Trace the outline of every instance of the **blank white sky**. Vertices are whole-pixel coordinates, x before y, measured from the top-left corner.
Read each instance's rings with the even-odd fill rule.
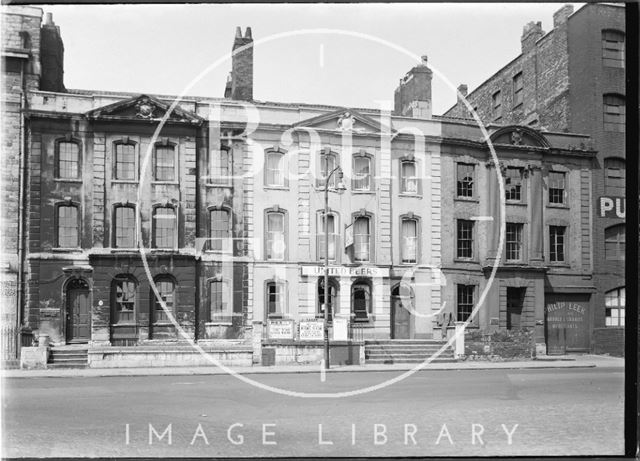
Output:
[[[430,63],[456,86],[465,82],[471,91],[497,70],[519,54],[522,29],[528,21],[542,21],[545,33],[552,29],[552,16],[563,4],[349,4],[179,5],[103,5],[43,6],[44,12],[53,12],[54,22],[60,27],[65,47],[65,84],[68,88],[170,94],[179,94],[202,70],[231,51],[236,26],[252,26],[254,41],[282,32],[319,28],[341,29],[371,35],[390,42],[418,55],[428,55]],[[278,39],[254,47],[254,98],[261,101],[300,102],[355,107],[378,107],[377,100],[391,100],[399,80],[415,63],[410,57],[377,43],[363,39],[332,34],[315,34]],[[187,93],[191,95],[222,97],[226,79],[231,65],[229,61],[212,71]],[[455,93],[434,74],[433,91],[433,114],[441,114],[456,102]],[[582,4],[573,4],[576,11]]]

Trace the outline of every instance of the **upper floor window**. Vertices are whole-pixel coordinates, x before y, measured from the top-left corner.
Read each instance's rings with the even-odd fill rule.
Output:
[[[474,296],[475,286],[471,285],[458,284],[457,287],[456,314],[457,321],[462,322],[466,322],[469,318],[473,310],[474,302]]]
[[[524,92],[523,91],[523,75],[521,71],[513,77],[513,107],[517,106],[523,103]]]
[[[320,177],[318,181],[318,187],[325,187],[325,182],[329,174],[335,169],[339,166],[338,155],[332,152],[325,152],[321,154],[320,161]],[[334,173],[331,177],[328,185],[330,189],[333,188],[335,189],[338,182],[338,176]]]
[[[267,309],[266,309],[268,317],[281,317],[286,313],[285,304],[286,306],[285,297],[285,286],[284,282],[278,281],[271,281],[266,283],[266,297]]]
[[[457,219],[457,258],[463,258],[468,259],[473,257],[473,228],[474,222],[470,220]]]
[[[371,237],[370,218],[368,217],[358,217],[354,223],[354,257],[355,261],[370,261],[370,251]]]
[[[65,179],[77,179],[80,175],[80,151],[78,143],[67,141],[57,142],[56,178]]]
[[[506,171],[505,184],[505,196],[506,200],[517,201],[522,201],[523,168],[507,167]]]
[[[115,278],[112,284],[112,292],[113,314],[114,314],[113,323],[126,323],[135,322],[136,303],[137,293],[137,284],[133,278],[126,275],[122,275]]]
[[[500,118],[502,115],[502,96],[501,91],[496,91],[492,96],[492,105],[493,115],[494,119]]]
[[[356,191],[371,191],[371,158],[366,156],[354,156],[353,161],[353,172],[352,189]]]
[[[115,179],[120,180],[136,180],[136,166],[135,145],[128,143],[117,143],[115,146]]]
[[[136,226],[135,207],[122,205],[115,208],[114,217],[114,248],[134,248],[136,245]]]
[[[173,207],[166,206],[168,207],[155,207],[153,214],[153,240],[152,244],[154,248],[159,248],[170,249],[176,247],[176,230],[177,226],[176,211]]]
[[[418,186],[417,163],[412,160],[406,160],[401,162],[401,193],[408,194],[418,194],[419,191]]]
[[[168,276],[164,276],[155,281],[155,285],[160,297],[159,299],[152,290],[151,295],[154,308],[152,313],[153,317],[152,321],[155,323],[160,322],[166,322],[170,321],[167,311],[174,315],[175,287],[174,283]],[[163,301],[167,310],[163,309]]]
[[[57,228],[58,232],[57,239],[57,246],[61,248],[75,248],[79,246],[79,230],[78,207],[74,205],[61,205],[57,207]]]
[[[605,229],[605,258],[608,260],[625,260],[625,243],[626,235],[625,224],[620,224],[609,227]]]
[[[231,308],[232,306],[230,300],[231,296],[227,280],[217,279],[211,281],[209,284],[210,321],[217,322],[231,323]]]
[[[625,42],[625,33],[617,30],[602,30],[602,50],[603,64],[604,66],[624,68]]]
[[[284,154],[281,152],[268,152],[266,155],[265,178],[265,186],[274,187],[285,187],[285,177],[283,163],[284,165]]]
[[[604,123],[604,131],[625,132],[625,97],[617,94],[605,94],[603,97],[604,115],[603,113]]]
[[[285,213],[273,211],[266,214],[266,260],[285,260],[285,255],[286,244],[285,235]]]
[[[605,294],[605,313],[606,315],[605,326],[625,326],[625,287],[621,287],[607,292]]]
[[[522,258],[522,250],[523,240],[522,236],[523,232],[523,225],[519,223],[506,223],[506,261],[520,261]]]
[[[549,226],[550,257],[550,262],[565,262],[565,242],[566,226]]]
[[[473,190],[475,179],[475,166],[472,164],[461,163],[457,163],[457,196],[462,197],[473,198]]]
[[[548,178],[548,195],[550,204],[563,204],[565,195],[565,172],[560,172],[550,171]]]
[[[418,258],[418,220],[414,218],[403,218],[401,225],[401,258],[403,263],[416,263]]]
[[[604,160],[605,174],[605,186],[613,187],[617,187],[624,188],[626,179],[626,163],[624,159],[618,158],[607,158]]]
[[[230,211],[226,209],[215,209],[210,211],[210,242],[209,249],[212,251],[221,251],[225,248],[225,244],[230,237],[231,233]]]
[[[223,147],[220,150],[211,152],[212,155],[211,160],[211,183],[219,185],[229,185],[231,178],[231,164],[232,162],[230,149]]]
[[[329,246],[328,247],[328,260],[336,260],[336,249],[338,246],[338,238],[339,236],[338,231],[337,216],[333,213],[329,213],[327,217],[327,226]],[[318,246],[317,244],[318,259],[323,260],[325,259],[325,224],[324,213],[319,213],[318,216],[317,238]]]
[[[155,147],[154,168],[154,180],[159,181],[175,181],[175,147],[171,145],[162,146],[161,144]]]

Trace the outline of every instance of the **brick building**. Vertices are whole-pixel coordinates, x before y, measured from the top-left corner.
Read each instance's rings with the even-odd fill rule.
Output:
[[[62,43],[59,34],[49,40],[47,75],[25,93],[25,151],[25,182],[26,227],[24,324],[41,335],[48,335],[55,349],[74,344],[87,346],[90,367],[207,363],[188,343],[192,340],[225,364],[259,363],[263,345],[299,346],[304,332],[313,340],[305,345],[320,351],[312,330],[327,308],[333,324],[350,324],[362,340],[440,340],[443,323],[468,320],[469,307],[484,301],[473,327],[483,330],[527,328],[536,342],[553,350],[586,350],[584,331],[591,332],[593,305],[591,234],[591,164],[594,154],[586,136],[537,130],[526,126],[488,125],[508,191],[506,244],[494,283],[489,283],[498,245],[501,200],[495,167],[479,127],[465,118],[431,115],[431,73],[425,59],[406,74],[396,90],[394,111],[254,101],[252,30],[236,30],[230,76],[222,98],[184,97],[170,110],[175,97],[65,89],[62,76]],[[570,340],[565,327],[550,330],[544,302],[579,311],[586,317],[570,321],[581,332]],[[328,297],[325,301],[324,275],[325,251],[329,261]],[[328,195],[328,215],[324,215],[324,187],[331,171]],[[326,223],[330,239],[323,239]]]
[[[482,121],[506,125],[519,124],[543,130],[582,133],[590,136],[588,147],[597,151],[592,183],[592,209],[593,259],[598,262],[593,267],[595,292],[592,319],[593,330],[590,340],[591,349],[597,353],[623,354],[625,291],[624,282],[625,196],[625,80],[624,59],[625,37],[625,10],[623,5],[607,4],[586,4],[576,11],[568,4],[554,14],[553,30],[545,33],[540,22],[526,24],[521,39],[522,53],[490,77],[476,89],[465,96]],[[459,102],[444,115],[469,118],[468,107]],[[466,95],[466,85],[459,88]]]

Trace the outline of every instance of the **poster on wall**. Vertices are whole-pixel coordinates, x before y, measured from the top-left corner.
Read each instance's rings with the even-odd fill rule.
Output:
[[[299,323],[299,340],[324,340],[323,331],[323,320],[317,320],[313,319],[311,320],[301,320]]]

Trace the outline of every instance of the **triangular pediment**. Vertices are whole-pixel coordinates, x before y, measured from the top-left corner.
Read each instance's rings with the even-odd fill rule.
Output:
[[[163,119],[170,108],[170,104],[148,95],[141,95],[136,97],[121,101],[92,110],[86,113],[88,118],[92,119],[115,120],[127,120],[154,121],[159,122]],[[178,123],[197,124],[202,124],[203,119],[193,112],[187,111],[176,106],[171,112],[166,122]]]
[[[392,133],[392,128],[386,125],[382,125],[376,120],[353,109],[348,108],[344,108],[329,113],[304,120],[293,125],[293,127],[301,127],[340,132],[348,132],[365,134],[372,133]]]
[[[507,126],[499,129],[492,133],[490,137],[492,143],[496,144],[516,146],[516,147],[525,146],[544,148],[548,148],[549,144],[545,137],[537,131],[527,127],[521,126]]]

